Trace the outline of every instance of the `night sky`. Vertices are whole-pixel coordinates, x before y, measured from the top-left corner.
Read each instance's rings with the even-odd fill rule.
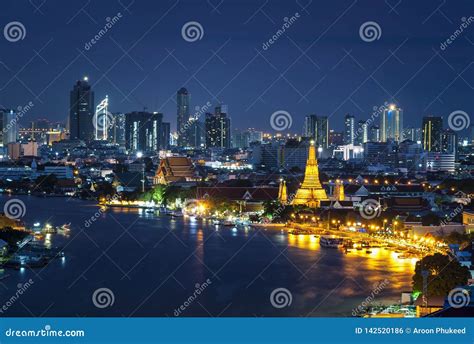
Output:
[[[404,110],[405,126],[421,127],[421,116],[429,114],[447,116],[457,109],[474,114],[474,22],[443,51],[439,46],[460,27],[463,19],[474,15],[474,3],[470,1],[410,1],[406,0],[366,1],[257,0],[149,1],[142,0],[78,1],[50,0],[3,0],[0,15],[1,30],[12,21],[22,22],[26,32],[25,38],[12,43],[0,34],[0,105],[13,109],[33,101],[34,107],[23,117],[23,122],[42,117],[65,122],[68,112],[69,92],[75,81],[87,74],[95,92],[96,103],[109,94],[111,112],[124,112],[144,109],[163,112],[165,120],[170,121],[174,130],[176,123],[176,91],[184,85],[191,94],[191,107],[220,102],[228,105],[233,127],[243,128],[254,127],[271,132],[269,120],[272,113],[278,110],[288,111],[294,120],[290,132],[301,133],[304,115],[312,113],[330,116],[330,127],[341,131],[344,114],[350,113],[362,120],[370,117],[373,107],[387,101],[396,101]],[[202,24],[203,37],[190,43],[182,37],[181,28],[190,20]],[[358,29],[367,21],[377,22],[381,29],[380,38],[369,42],[362,40]],[[106,18],[115,17],[119,11],[122,16],[105,35],[87,51],[84,46],[106,25]],[[265,51],[262,47],[291,16],[300,15],[280,38]]]

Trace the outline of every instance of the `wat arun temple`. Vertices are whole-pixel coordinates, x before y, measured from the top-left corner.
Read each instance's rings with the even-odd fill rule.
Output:
[[[304,180],[297,192],[291,203],[293,205],[303,205],[307,206],[311,208],[317,208],[320,206],[320,202],[328,200],[328,198],[325,190],[320,183],[319,174],[318,164],[316,156],[316,150],[313,140],[309,147],[309,152],[305,170]]]

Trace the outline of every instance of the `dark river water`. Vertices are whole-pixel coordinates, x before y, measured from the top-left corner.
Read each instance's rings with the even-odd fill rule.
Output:
[[[58,225],[70,222],[72,230],[68,238],[58,234],[49,235],[46,239],[53,246],[63,246],[65,258],[51,261],[46,267],[38,269],[4,270],[0,284],[2,316],[176,316],[303,316],[351,316],[352,310],[373,294],[377,284],[387,279],[382,288],[377,288],[374,303],[395,303],[400,299],[400,292],[410,290],[414,261],[400,260],[394,252],[376,248],[369,254],[364,251],[356,251],[345,254],[340,250],[320,247],[317,239],[309,236],[292,236],[275,229],[230,228],[203,223],[187,218],[174,219],[167,216],[156,216],[137,209],[110,209],[101,213],[95,203],[65,198],[38,198],[30,196],[2,196],[0,206],[12,198],[22,199],[26,207],[26,213],[22,220],[30,227],[36,222]],[[18,296],[18,283],[23,284],[31,279],[32,284]]]

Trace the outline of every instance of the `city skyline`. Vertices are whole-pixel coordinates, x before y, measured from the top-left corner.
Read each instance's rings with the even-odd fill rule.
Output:
[[[469,28],[450,45],[442,45],[460,25],[468,10],[460,6],[438,9],[429,2],[408,5],[403,3],[392,8],[386,4],[378,4],[369,9],[366,2],[350,2],[320,5],[277,2],[272,4],[255,4],[255,8],[235,6],[235,2],[225,2],[217,7],[199,8],[188,1],[153,3],[154,14],[137,4],[131,4],[129,8],[118,2],[115,6],[81,3],[82,7],[71,9],[52,1],[37,9],[29,4],[7,4],[8,8],[29,18],[24,39],[16,42],[1,41],[0,46],[13,53],[2,58],[5,75],[2,81],[5,85],[0,95],[0,105],[11,109],[33,100],[34,108],[23,117],[25,121],[44,116],[53,121],[65,120],[68,110],[66,90],[73,81],[88,75],[98,100],[110,95],[111,112],[125,112],[139,111],[146,107],[151,112],[160,112],[176,129],[176,91],[185,86],[192,95],[190,109],[210,102],[214,105],[228,104],[234,128],[255,127],[270,131],[269,118],[274,111],[284,110],[292,115],[293,124],[289,132],[302,132],[304,117],[312,113],[328,117],[333,129],[342,130],[341,121],[348,112],[360,119],[369,118],[374,106],[393,101],[403,108],[407,126],[419,127],[423,116],[442,115],[446,121],[449,114],[457,110],[472,113],[472,106],[467,100],[472,89],[469,79],[472,72],[468,60],[473,50]],[[372,18],[381,27],[379,39],[369,42],[362,40],[359,34],[360,25]],[[204,28],[202,38],[191,43],[181,37],[181,28],[194,19]],[[284,18],[295,19],[283,36],[270,45],[265,44],[284,22]],[[103,18],[110,18],[113,25],[108,32],[93,44],[87,44],[107,21]],[[55,12],[63,13],[64,20],[51,23],[44,19],[51,15],[53,5]],[[59,27],[65,31],[56,38],[50,31]],[[40,68],[43,78],[37,78],[33,68]],[[322,18],[318,13],[322,6],[327,14]],[[77,24],[83,25],[85,30],[73,31]],[[403,32],[398,31],[401,20],[405,26]],[[233,19],[226,16],[230,11],[236,12]],[[409,6],[416,6],[419,11],[409,11]],[[65,54],[54,54],[55,49],[61,49]],[[21,58],[32,55],[31,63]],[[184,14],[181,8],[192,9]],[[91,16],[76,15],[86,12]],[[317,26],[318,20],[326,25]]]

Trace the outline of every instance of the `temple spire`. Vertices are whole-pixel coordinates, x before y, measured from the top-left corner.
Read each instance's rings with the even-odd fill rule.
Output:
[[[314,208],[319,207],[320,201],[324,200],[328,200],[326,192],[321,185],[319,178],[319,172],[318,163],[316,157],[316,148],[313,140],[310,143],[307,162],[306,164],[304,180],[302,185],[298,190],[292,202],[293,205],[305,205]]]

